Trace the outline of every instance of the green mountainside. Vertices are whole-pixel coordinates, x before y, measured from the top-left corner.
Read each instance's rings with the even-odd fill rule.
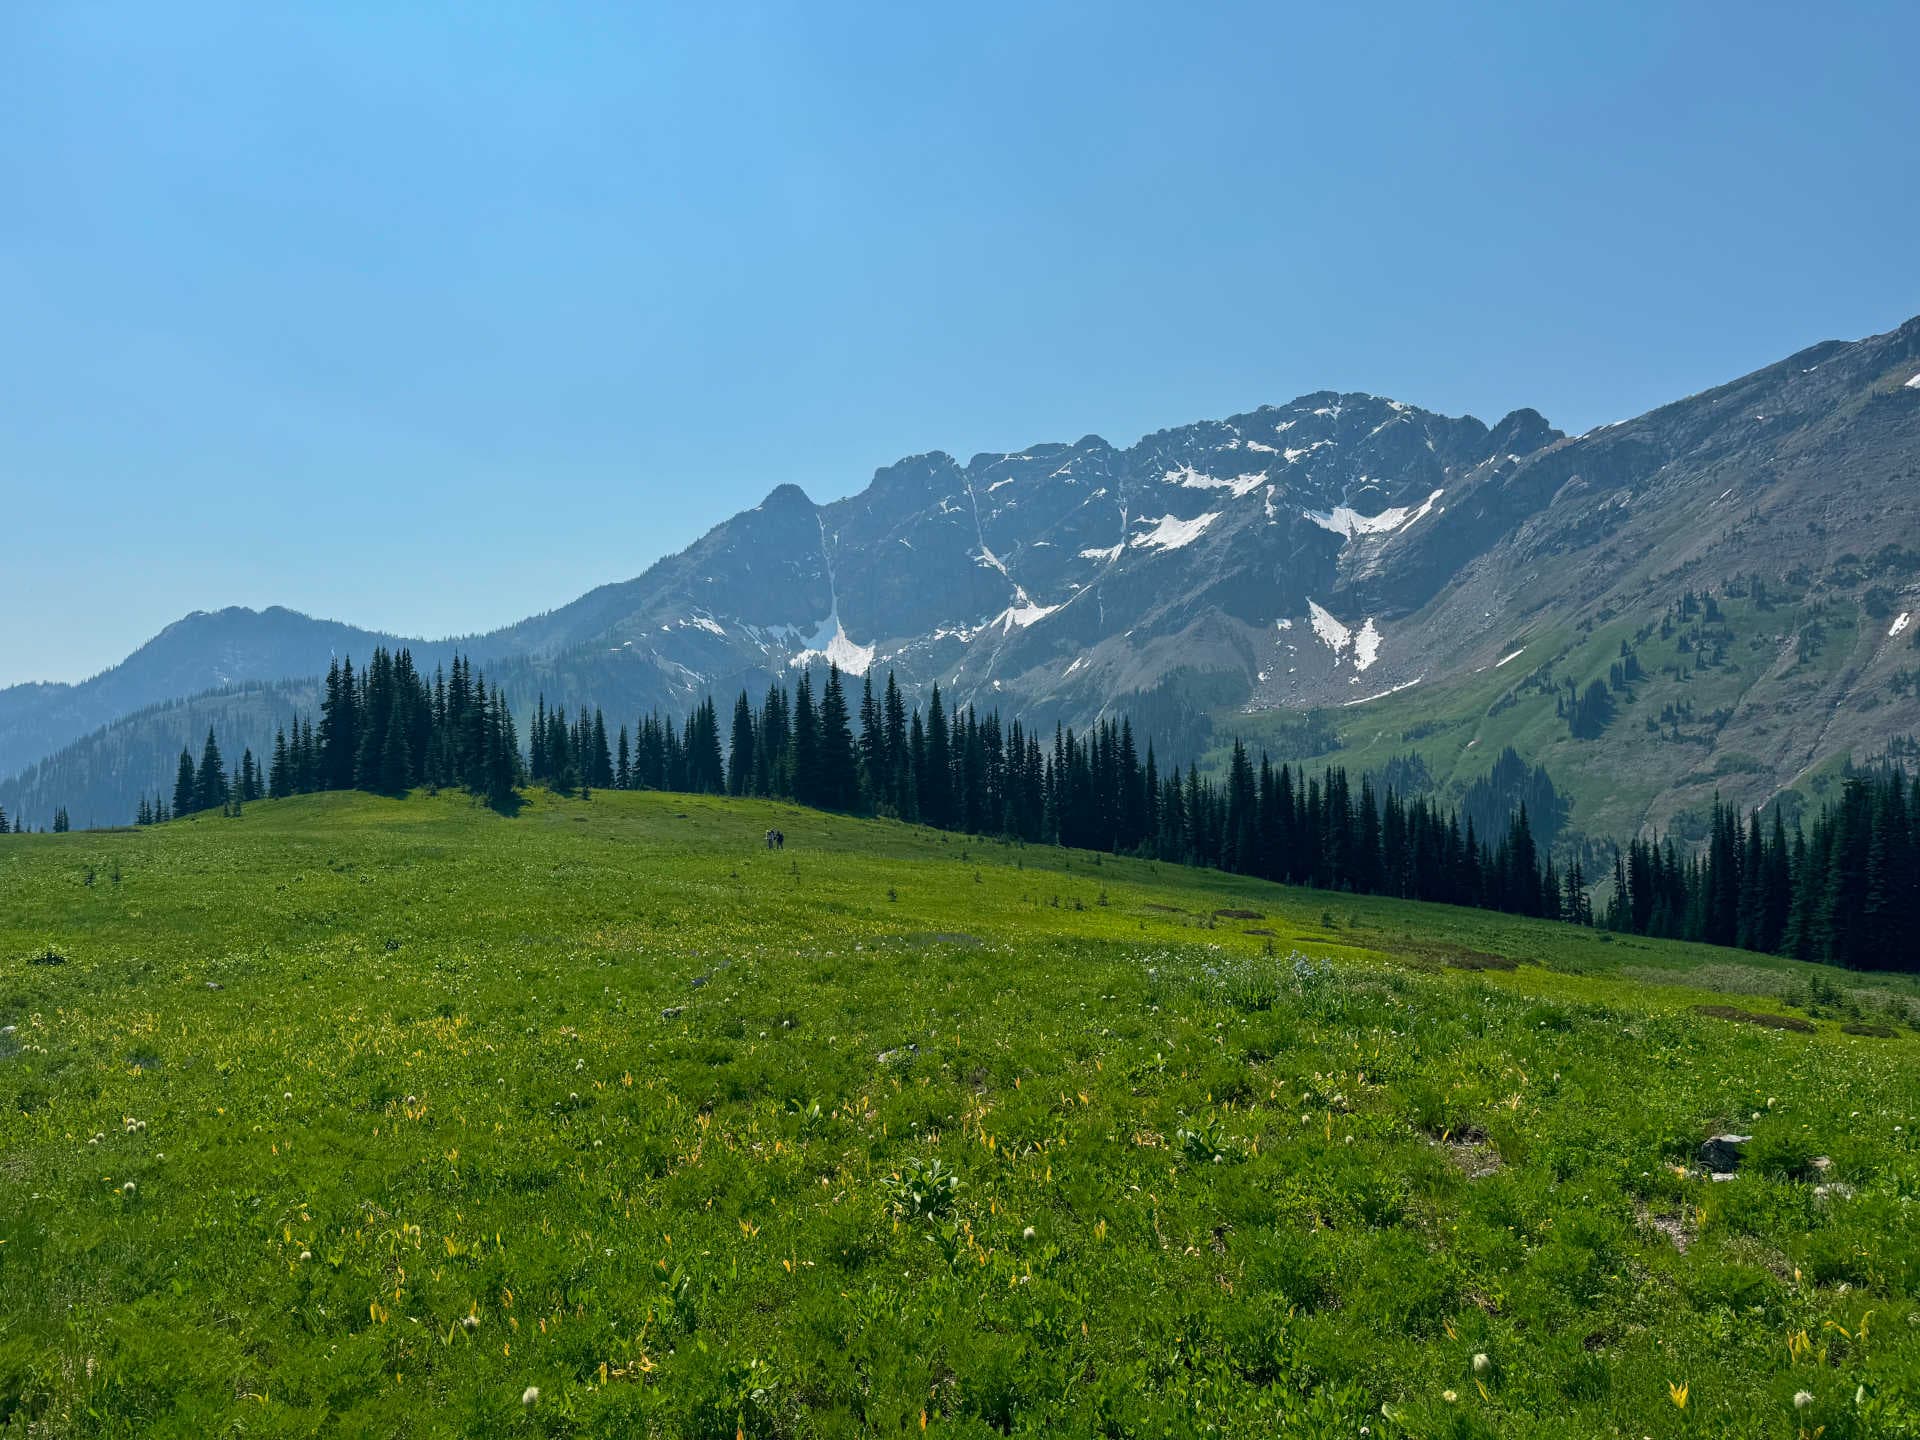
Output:
[[[1216,713],[1209,765],[1222,768],[1233,736],[1285,760],[1342,763],[1357,771],[1387,772],[1396,760],[1414,755],[1437,793],[1459,796],[1506,748],[1545,770],[1569,804],[1565,825],[1569,834],[1623,840],[1649,829],[1690,841],[1702,838],[1715,794],[1743,809],[1778,801],[1791,819],[1829,796],[1846,760],[1913,759],[1912,705],[1920,691],[1920,627],[1899,624],[1894,589],[1920,573],[1920,554],[1889,546],[1873,558],[1846,556],[1824,577],[1792,586],[1733,576],[1715,593],[1687,593],[1671,604],[1601,612],[1576,624],[1518,633],[1494,662],[1447,683],[1416,687],[1359,704],[1297,712]]]

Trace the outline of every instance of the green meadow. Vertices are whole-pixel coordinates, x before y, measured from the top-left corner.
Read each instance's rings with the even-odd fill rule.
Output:
[[[1299,890],[1163,865],[979,840],[750,802],[627,792],[564,800],[537,791],[510,817],[455,796],[313,796],[153,828],[0,840],[0,1434],[28,1436],[1188,1436],[1920,1436],[1920,993],[1909,983],[1465,911]],[[1698,1146],[1724,1130],[1752,1136],[1731,1180],[1701,1173]]]

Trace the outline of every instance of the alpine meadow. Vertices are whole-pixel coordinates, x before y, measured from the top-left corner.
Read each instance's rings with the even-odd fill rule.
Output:
[[[1920,1425],[1919,992],[1909,980],[1448,907],[1297,888],[1109,854],[974,838],[748,799],[607,791],[570,799],[532,789],[510,816],[463,794],[301,796],[134,830],[13,837],[1,848],[0,1403],[11,1431],[71,1435],[734,1434],[1375,1435],[1899,1435]]]

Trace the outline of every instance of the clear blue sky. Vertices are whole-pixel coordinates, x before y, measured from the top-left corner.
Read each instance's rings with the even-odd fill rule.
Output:
[[[1920,310],[1920,6],[1218,5],[285,6],[246,4],[7,4],[0,15],[0,683],[88,675],[190,609],[273,603],[414,634],[486,629],[630,575],[788,479],[822,500],[859,490],[877,465],[930,448],[967,455],[1096,431],[1113,440],[1322,388],[1363,389],[1489,420],[1529,403],[1569,429],[1626,416],[1825,338],[1875,333]]]

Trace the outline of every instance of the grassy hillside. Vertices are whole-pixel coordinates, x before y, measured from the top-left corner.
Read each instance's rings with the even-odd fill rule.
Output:
[[[1473,912],[1333,896],[1065,851],[1015,848],[754,803],[615,793],[495,815],[460,798],[311,797],[153,829],[0,841],[0,1430],[27,1435],[847,1435],[872,1433],[1329,1436],[1920,1435],[1920,1000],[1912,989],[1718,951],[1605,937]],[[1728,1128],[1754,1135],[1738,1179],[1716,1184],[1692,1164],[1701,1139]],[[759,846],[770,823],[789,835],[783,854]]]
[[[1546,770],[1571,803],[1570,832],[1625,841],[1646,826],[1698,839],[1715,793],[1746,808],[1790,790],[1789,807],[1824,797],[1848,753],[1863,761],[1909,740],[1910,701],[1920,683],[1920,632],[1910,624],[1891,637],[1889,616],[1910,606],[1882,588],[1869,607],[1828,589],[1754,591],[1750,580],[1717,595],[1712,615],[1666,607],[1600,616],[1598,623],[1515,634],[1494,662],[1474,673],[1330,710],[1217,714],[1207,765],[1221,771],[1235,736],[1281,760],[1345,764],[1351,771],[1378,770],[1397,757],[1418,755],[1445,794],[1456,796],[1508,747]],[[1570,681],[1579,690],[1610,677],[1626,646],[1643,674],[1613,692],[1614,716],[1597,735],[1576,736],[1556,708]]]

